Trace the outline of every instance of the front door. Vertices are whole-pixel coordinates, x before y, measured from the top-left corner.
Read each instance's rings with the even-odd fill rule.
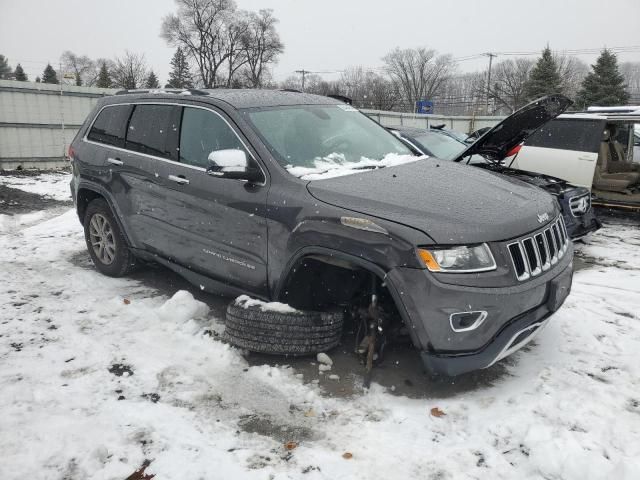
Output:
[[[220,112],[198,107],[183,107],[179,130],[179,161],[154,160],[155,164],[152,169],[155,197],[149,197],[149,202],[156,202],[163,217],[155,220],[156,228],[161,228],[162,256],[185,267],[226,283],[242,287],[260,294],[265,294],[267,287],[267,227],[264,213],[268,188],[266,184],[250,184],[244,181],[211,176],[206,171],[209,155],[216,150],[231,149],[243,149],[249,158],[255,162],[250,151]]]

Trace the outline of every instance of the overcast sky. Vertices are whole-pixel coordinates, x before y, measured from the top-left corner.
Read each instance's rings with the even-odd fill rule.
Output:
[[[286,49],[274,71],[276,79],[281,80],[302,68],[313,71],[336,71],[352,65],[381,66],[381,56],[395,47],[425,46],[460,57],[486,52],[538,51],[548,43],[555,50],[629,46],[640,46],[640,0],[537,0],[526,2],[511,0],[397,0],[393,1],[347,0],[237,0],[238,7],[246,9],[272,8],[280,22],[278,28]],[[147,61],[160,77],[162,83],[166,83],[172,51],[159,36],[161,18],[176,9],[172,0],[0,0],[0,53],[8,57],[12,68],[20,61],[32,80],[51,62],[56,70],[61,52],[68,49],[94,58],[119,56],[126,50],[145,54]],[[463,72],[483,68],[487,60],[460,61],[459,67]],[[640,47],[634,53],[619,53],[620,61],[640,61]],[[593,63],[594,55],[581,55],[582,60]]]

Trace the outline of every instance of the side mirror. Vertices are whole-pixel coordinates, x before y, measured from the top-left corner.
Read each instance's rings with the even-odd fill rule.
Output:
[[[260,182],[263,178],[262,172],[257,168],[250,166],[246,153],[242,150],[236,149],[225,149],[211,152],[208,157],[210,165],[207,169],[207,174],[222,178],[245,180],[251,182]]]

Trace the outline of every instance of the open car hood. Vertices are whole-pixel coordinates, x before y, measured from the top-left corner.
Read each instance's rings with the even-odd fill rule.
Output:
[[[503,120],[483,135],[452,161],[459,162],[464,158],[475,154],[479,154],[490,160],[498,161],[506,158],[508,152],[517,145],[521,143],[529,136],[546,123],[562,113],[572,104],[571,100],[561,94],[554,94],[539,98],[518,110]]]

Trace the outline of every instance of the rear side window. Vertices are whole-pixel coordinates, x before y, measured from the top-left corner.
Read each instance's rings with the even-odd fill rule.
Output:
[[[126,148],[137,152],[164,158],[171,159],[174,150],[173,146],[176,142],[172,140],[172,136],[177,136],[177,117],[176,113],[177,109],[171,105],[137,105],[134,110],[130,120],[126,140]]]
[[[551,121],[539,129],[526,140],[525,145],[529,146],[547,148],[588,152],[598,152],[600,144],[603,135],[604,123],[596,120],[581,120],[557,119]]]
[[[131,109],[131,105],[117,105],[104,108],[99,114],[87,136],[89,140],[118,147],[124,147],[125,141],[125,135],[127,123]]]
[[[239,138],[231,128],[219,115],[207,110],[196,108],[185,107],[182,118],[180,141],[180,161],[187,164],[204,168],[209,167],[208,155],[216,150],[237,149],[247,152]]]

